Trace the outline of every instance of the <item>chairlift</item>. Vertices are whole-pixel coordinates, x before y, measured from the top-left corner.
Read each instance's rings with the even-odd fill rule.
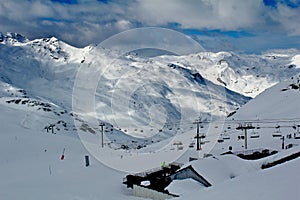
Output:
[[[206,138],[206,135],[203,134],[199,137],[202,139]]]
[[[300,125],[297,125],[297,132],[294,133],[294,139],[300,139]]]
[[[172,144],[174,145],[178,145],[176,146],[181,145],[182,145],[184,144],[180,141],[176,141]]]
[[[230,138],[230,136],[226,134],[222,134],[218,137],[220,138],[216,141],[220,143],[224,142],[224,140],[229,140]]]
[[[283,136],[279,133],[275,133],[277,132],[273,133],[273,135],[271,136],[276,137],[281,137]]]
[[[275,128],[275,129],[279,129],[275,131],[272,135],[274,137],[282,137],[282,134],[280,130],[280,126],[278,124]]]
[[[220,138],[216,141],[219,143],[220,143],[224,142],[224,139],[222,138]]]
[[[238,135],[238,140],[244,140],[245,136],[244,138],[244,135]]]
[[[281,138],[282,136],[282,134],[277,132],[274,132],[272,135],[274,138],[279,137]]]
[[[177,151],[182,150],[183,150],[183,146],[177,146]]]
[[[294,133],[294,139],[300,139],[300,133],[299,132],[295,132],[297,133]]]
[[[229,140],[230,138],[231,137],[227,134],[223,134],[222,136],[223,140]]]
[[[194,148],[194,144],[192,142],[189,146],[189,148]]]
[[[252,131],[250,134],[250,138],[259,138],[260,136],[258,132]]]

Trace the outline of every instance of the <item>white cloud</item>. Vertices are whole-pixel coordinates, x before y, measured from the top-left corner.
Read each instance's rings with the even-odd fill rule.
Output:
[[[282,4],[280,4],[279,3],[277,12],[271,12],[270,15],[274,21],[275,21],[281,25],[288,34],[293,35],[300,35],[300,9],[296,9],[286,6]]]
[[[83,2],[79,5],[73,5],[54,3],[47,1],[23,1],[14,0],[10,1],[0,1],[0,31],[4,32],[8,31],[19,32],[31,37],[37,37],[53,35],[65,39],[69,42],[79,45],[86,45],[92,42],[99,42],[111,35],[127,29],[131,27],[131,22],[125,19],[126,9],[122,9],[120,5],[116,3],[106,4],[94,1]],[[70,40],[75,39],[73,42]]]
[[[300,35],[300,23],[299,18],[300,12],[299,8],[291,8],[285,5],[279,4],[277,9],[263,5],[262,0],[243,1],[239,0],[131,0],[127,1],[117,0],[112,0],[105,4],[97,1],[93,1],[79,0],[79,4],[66,4],[54,3],[50,1],[34,0],[27,1],[12,0],[8,1],[0,1],[0,31],[4,32],[9,31],[22,33],[31,38],[42,37],[55,36],[74,45],[83,46],[92,43],[98,43],[110,36],[125,30],[139,26],[162,26],[166,27],[170,23],[176,23],[180,24],[181,28],[233,30],[234,31],[245,30],[255,33],[260,31],[275,32],[285,34]]]
[[[164,25],[168,23],[176,22],[182,25],[182,28],[209,29],[234,30],[240,30],[240,29],[257,31],[267,31],[269,30],[282,32],[282,28],[288,33],[292,33],[295,35],[300,35],[299,31],[300,15],[300,8],[292,8],[282,4],[278,4],[278,10],[264,5],[262,0],[240,1],[242,0],[189,0],[185,1],[181,0],[166,0],[162,1],[158,0],[153,0],[149,1],[139,0],[137,4],[135,5],[137,17],[144,23],[152,25]]]
[[[262,16],[264,6],[260,0],[243,1],[237,0],[200,0],[194,1],[190,0],[186,1],[175,0],[166,0],[162,1],[158,0],[146,1],[140,0],[136,7],[139,18],[144,22],[155,25],[160,25],[173,22],[178,22],[185,28],[197,28],[201,29],[205,28],[216,29],[234,29],[252,27],[256,24],[260,24],[262,20]]]

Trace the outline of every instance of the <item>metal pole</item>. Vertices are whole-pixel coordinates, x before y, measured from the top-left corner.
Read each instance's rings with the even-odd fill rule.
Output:
[[[89,156],[87,154],[85,157],[85,165],[87,168],[90,164],[89,160]]]
[[[104,135],[103,131],[104,133],[103,126],[106,126],[102,123],[98,126],[101,126],[101,139],[102,149],[104,146],[104,136],[102,135]]]
[[[197,125],[197,134],[194,138],[198,139],[197,140],[197,149],[195,150],[198,150],[196,151],[201,150],[201,142],[200,131],[200,127],[199,126],[201,122],[200,118],[199,120],[197,120],[194,122],[192,123]]]
[[[202,149],[200,148],[199,137],[200,137],[199,134],[199,121],[197,121],[197,150],[198,150]]]
[[[244,141],[245,145],[244,143],[245,149],[247,149],[247,144],[248,146],[247,142],[247,138],[248,140],[247,135],[247,131],[248,129],[252,129],[256,128],[251,125],[253,124],[249,124],[245,123],[246,124],[242,125],[240,123],[239,127],[235,128],[238,130],[244,130]]]
[[[101,126],[101,128],[102,136],[101,134],[102,140],[102,149],[104,147],[104,143],[103,134],[103,126]]]
[[[245,138],[244,137],[245,143],[245,149],[247,149],[247,128],[244,129],[245,134],[244,136]]]

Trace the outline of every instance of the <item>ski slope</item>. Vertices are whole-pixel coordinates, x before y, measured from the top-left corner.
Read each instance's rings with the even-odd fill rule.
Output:
[[[139,199],[132,196],[132,191],[124,187],[121,183],[127,172],[136,172],[161,166],[159,164],[174,155],[178,157],[180,162],[193,165],[196,169],[214,183],[212,188],[207,189],[190,180],[174,182],[169,186],[170,191],[181,195],[180,199],[195,199],[200,196],[204,199],[280,199],[287,198],[296,199],[299,195],[296,188],[299,183],[299,176],[295,176],[299,163],[299,158],[288,163],[266,170],[260,170],[258,162],[247,162],[231,156],[218,156],[231,146],[235,152],[244,151],[244,140],[237,140],[242,131],[235,130],[241,123],[250,122],[256,127],[255,131],[260,135],[259,139],[249,139],[248,150],[266,148],[280,151],[278,156],[298,148],[299,140],[287,139],[285,145],[294,144],[293,148],[281,151],[281,140],[271,135],[280,130],[283,135],[296,133],[299,122],[299,80],[299,52],[295,50],[275,51],[267,52],[261,55],[241,55],[230,52],[200,52],[195,54],[180,56],[165,55],[147,58],[134,54],[122,55],[104,48],[99,54],[99,47],[89,46],[80,49],[71,46],[55,38],[36,39],[31,41],[18,34],[0,34],[0,108],[1,133],[0,148],[0,199],[83,199]],[[100,162],[98,157],[86,149],[78,133],[93,137],[92,145],[99,150],[100,146],[99,122],[105,123],[105,148],[101,151],[107,162],[117,163],[119,171]],[[208,133],[202,148],[215,155],[217,159],[211,157],[188,163],[188,157],[203,157],[203,153],[194,151],[196,126],[192,123],[199,117],[206,121],[216,122],[207,126],[204,122],[201,131]],[[87,81],[86,76],[77,77],[79,70],[91,66],[91,71],[86,71],[87,75],[100,76],[100,81],[96,83]],[[155,159],[145,157],[144,163],[134,162],[139,153],[157,154]],[[220,143],[215,143],[219,132],[230,138]],[[87,154],[91,158],[91,166],[85,167],[84,158]],[[81,83],[77,89],[79,96],[74,95],[74,84]],[[79,110],[73,111],[72,106],[78,100]],[[234,111],[237,112],[225,121],[221,120]],[[109,68],[97,68],[97,62],[102,66],[109,64]],[[93,100],[96,110],[88,110]],[[95,124],[89,121],[91,116],[96,118]],[[183,137],[173,142],[174,135]],[[65,148],[64,160],[60,160]],[[95,87],[95,91],[91,91],[90,87]]]
[[[58,199],[97,199],[101,198],[110,199],[134,199],[127,190],[123,188],[120,184],[124,174],[106,167],[93,158],[85,149],[76,135],[56,134],[48,134],[40,130],[26,129],[22,123],[28,114],[28,110],[24,110],[15,108],[0,107],[1,113],[0,118],[1,122],[0,158],[0,174],[1,178],[0,185],[0,193],[1,199]],[[90,156],[91,166],[85,168],[84,158],[85,154]],[[61,155],[65,147],[65,159],[61,161]],[[35,116],[40,120],[45,120],[46,116]],[[39,127],[39,121],[34,121],[35,125]]]
[[[245,151],[245,144],[243,139],[238,139],[239,136],[244,135],[244,131],[235,129],[241,125],[250,124],[256,128],[248,131],[248,149],[261,149],[265,148],[280,151],[282,147],[282,136],[285,136],[284,146],[290,145],[297,146],[300,144],[299,139],[293,139],[299,135],[300,119],[300,107],[298,101],[300,97],[299,86],[300,77],[297,75],[293,76],[288,80],[282,82],[268,89],[250,101],[242,107],[233,115],[226,120],[224,129],[220,137],[228,137],[223,142],[216,145],[215,150],[220,153],[221,151],[225,152],[229,150],[229,146],[231,146],[233,151]],[[288,135],[292,136],[290,139]]]

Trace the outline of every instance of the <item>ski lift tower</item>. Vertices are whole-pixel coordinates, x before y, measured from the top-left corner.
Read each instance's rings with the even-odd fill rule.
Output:
[[[244,144],[246,150],[247,148],[247,130],[254,129],[256,128],[253,126],[252,127],[252,123],[245,123],[242,125],[243,124],[239,124],[239,126],[235,129],[240,130],[244,130],[244,136],[245,146]]]
[[[105,125],[105,124],[101,122],[99,125],[101,128],[101,143],[102,149],[104,146],[104,132],[103,128]]]
[[[197,151],[201,150],[201,137],[203,136],[200,136],[199,129],[200,129],[199,125],[201,124],[201,120],[199,119],[194,122],[192,123],[197,125],[197,134],[194,138],[198,139],[197,140],[197,150],[196,148]]]

